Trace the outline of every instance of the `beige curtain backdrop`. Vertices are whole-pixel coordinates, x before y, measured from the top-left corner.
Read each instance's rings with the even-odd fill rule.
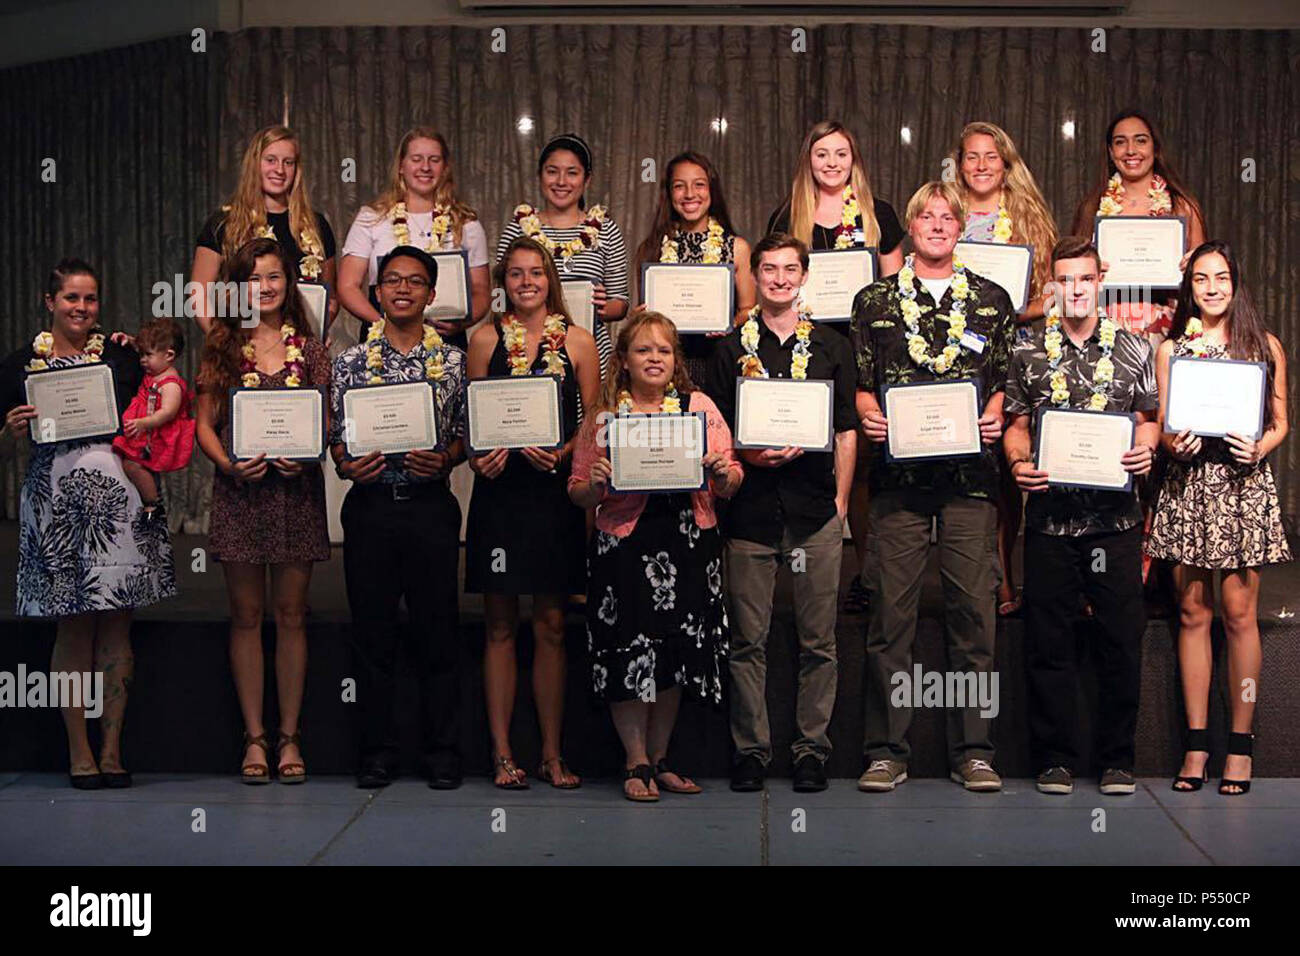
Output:
[[[819,118],[838,117],[854,129],[867,155],[873,189],[900,212],[918,184],[941,175],[955,135],[967,120],[992,120],[1010,131],[1065,229],[1081,196],[1100,181],[1104,127],[1114,110],[1135,104],[1157,118],[1175,166],[1205,207],[1210,234],[1233,242],[1270,325],[1287,342],[1300,341],[1296,318],[1300,277],[1300,170],[1289,153],[1300,132],[1297,32],[1106,30],[1102,52],[1092,29],[979,29],[853,25],[809,29],[801,52],[790,29],[775,27],[511,26],[505,52],[494,52],[488,28],[261,29],[214,37],[206,53],[192,53],[188,37],[0,72],[3,134],[0,345],[18,347],[38,329],[41,283],[62,254],[84,255],[104,270],[105,325],[133,330],[151,306],[150,286],[186,271],[201,222],[233,189],[241,150],[256,128],[286,119],[300,134],[313,202],[329,218],[341,246],[356,209],[375,194],[401,132],[415,123],[432,123],[449,137],[460,193],[478,210],[493,244],[513,204],[538,198],[534,172],[538,147],[553,133],[574,129],[589,140],[596,158],[589,201],[606,203],[633,249],[648,228],[658,187],[644,177],[681,148],[697,148],[717,161],[741,233],[755,238],[787,189],[803,132]],[[173,516],[189,530],[205,530],[209,471],[200,463],[167,481]],[[1273,456],[1291,529],[1300,513],[1296,441],[1288,440]],[[21,463],[8,455],[2,472],[6,515],[13,517]],[[57,182],[41,182],[41,161],[56,159]],[[343,180],[348,159],[355,160],[356,182]],[[515,124],[526,115],[534,124],[526,135]],[[191,344],[186,367],[192,375],[197,348]]]

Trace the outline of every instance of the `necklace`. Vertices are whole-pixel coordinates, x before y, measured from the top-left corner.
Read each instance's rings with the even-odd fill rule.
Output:
[[[1121,176],[1117,171],[1110,178],[1098,209],[1098,216],[1113,216],[1122,214],[1126,195]],[[1150,203],[1150,216],[1159,216],[1172,212],[1172,203],[1166,181],[1158,175],[1153,175],[1151,185],[1147,192]]]
[[[702,244],[703,264],[716,264],[722,262],[723,246],[725,232],[723,228],[714,218],[709,216],[705,239]],[[680,230],[675,237],[664,236],[661,243],[660,263],[680,262]]]
[[[320,277],[324,261],[323,256],[323,248],[314,231],[309,228],[302,231],[298,238],[300,248],[304,253],[299,264],[299,275],[305,278],[315,279]],[[273,228],[268,222],[261,230],[259,234],[261,238],[277,239]]]
[[[425,245],[420,248],[429,253],[442,250],[445,238],[452,226],[452,219],[444,207],[435,204],[432,211],[432,222],[431,233]],[[389,213],[392,220],[394,237],[398,246],[411,245],[407,208],[405,202],[397,202]]]
[[[562,381],[565,376],[565,366],[558,352],[563,348],[567,332],[567,326],[561,314],[548,314],[544,323],[540,346],[543,352],[545,370],[542,374],[558,375]],[[506,348],[511,376],[523,376],[530,374],[530,367],[527,359],[526,330],[521,321],[511,313],[501,321],[501,333]]]
[[[846,249],[854,246],[853,235],[858,223],[860,208],[856,198],[850,181],[845,185],[842,196],[841,221],[835,230],[834,249]]]
[[[598,248],[600,230],[606,214],[604,207],[599,205],[592,207],[585,218],[579,225],[580,235],[559,245],[546,234],[534,207],[526,203],[517,206],[513,214],[513,221],[518,224],[523,234],[542,245],[555,258],[558,252],[559,258],[566,263],[573,256],[581,252]]]
[[[38,371],[48,368],[50,362],[54,357],[54,339],[51,331],[41,331],[34,339],[32,345],[33,357],[26,366],[26,371]],[[92,331],[81,351],[85,356],[86,364],[101,362],[105,341],[103,334],[97,331]]]
[[[759,321],[762,306],[756,305],[751,309],[745,322],[741,328],[741,343],[745,353],[738,360],[743,377],[769,378],[769,374],[757,353],[760,332]],[[813,329],[810,311],[800,301],[797,307],[799,317],[794,330],[795,340],[791,362],[791,379],[805,380],[811,353],[810,336]]]
[[[1102,354],[1095,367],[1091,385],[1092,393],[1084,407],[1098,412],[1106,409],[1114,372],[1112,356],[1117,327],[1116,323],[1107,316],[1103,310],[1099,310],[1099,338]],[[1046,319],[1044,342],[1050,370],[1051,401],[1058,408],[1070,408],[1070,393],[1065,374],[1060,368],[1063,355],[1063,338],[1059,313],[1054,304]]]
[[[426,380],[437,382],[444,377],[445,347],[441,337],[433,326],[424,324],[421,343],[426,352],[424,367]],[[368,380],[370,384],[382,384],[383,359],[382,354],[382,341],[386,320],[382,318],[372,324],[366,337]]]
[[[669,414],[679,414],[681,410],[680,398],[675,386],[670,383],[666,390],[660,406],[660,413]],[[619,392],[617,412],[621,415],[633,413],[633,399],[629,390],[625,389]]]
[[[909,355],[915,364],[926,368],[938,375],[943,375],[953,366],[960,353],[962,337],[965,333],[967,300],[970,295],[969,282],[964,265],[954,256],[952,261],[953,275],[950,288],[952,293],[953,303],[947,319],[949,326],[946,344],[937,356],[930,353],[927,340],[920,332],[921,307],[916,302],[917,292],[913,256],[909,255],[898,275],[900,306],[904,319]]]
[[[304,373],[302,348],[305,341],[303,337],[299,336],[293,326],[283,322],[279,330],[281,341],[286,346],[285,365],[287,372],[285,383],[287,387],[299,387]],[[257,387],[260,383],[260,374],[256,367],[256,348],[251,339],[244,343],[241,350],[241,382],[244,387]]]

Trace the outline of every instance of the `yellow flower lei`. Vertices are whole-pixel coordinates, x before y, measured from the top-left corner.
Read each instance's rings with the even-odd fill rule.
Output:
[[[1122,214],[1125,192],[1121,176],[1117,171],[1109,178],[1106,190],[1100,202],[1098,212],[1098,216],[1113,216]],[[1166,181],[1158,175],[1153,175],[1151,185],[1147,192],[1150,203],[1150,216],[1162,216],[1172,211],[1172,203]]]
[[[992,242],[999,244],[1006,244],[1010,242],[1012,234],[1012,221],[1006,209],[1004,200],[1000,195],[998,204],[997,215],[992,236]]]
[[[1106,315],[1103,310],[1099,310],[1100,326],[1099,341],[1103,352],[1094,370],[1091,395],[1085,407],[1090,410],[1099,411],[1105,410],[1114,373],[1112,355],[1117,329],[1116,323]],[[1063,355],[1063,342],[1059,312],[1054,303],[1046,318],[1044,343],[1051,373],[1050,379],[1052,404],[1061,408],[1069,408],[1070,394],[1065,373],[1059,368]]]
[[[916,280],[913,264],[913,257],[909,255],[898,275],[900,306],[904,319],[909,357],[918,365],[926,368],[938,375],[943,375],[954,365],[960,354],[961,340],[966,328],[966,303],[971,294],[965,267],[955,255],[952,260],[953,275],[950,287],[954,302],[947,318],[949,326],[946,344],[937,356],[930,354],[927,340],[920,333],[919,324],[921,309],[916,300]]]
[[[1192,317],[1187,320],[1182,339],[1191,355],[1198,358],[1204,357],[1208,350],[1203,335],[1203,324],[1199,318]]]
[[[426,252],[434,252],[442,250],[445,237],[452,227],[452,218],[442,206],[435,205],[432,211],[432,233],[426,245],[422,247]],[[389,213],[393,224],[393,233],[398,246],[411,245],[407,208],[405,202],[397,202]]]
[[[32,345],[34,355],[25,367],[27,371],[38,371],[46,369],[54,356],[54,339],[51,331],[41,331],[34,339]],[[96,331],[90,334],[82,351],[87,364],[101,362],[105,341],[104,334]]]
[[[422,344],[426,352],[424,364],[426,380],[437,382],[443,378],[445,370],[445,355],[444,342],[435,328],[431,325],[423,325]],[[383,384],[382,340],[386,321],[382,318],[372,324],[366,336],[367,357],[366,366],[369,372],[368,384]]]
[[[303,231],[298,238],[299,246],[304,254],[300,260],[299,267],[299,275],[304,278],[315,279],[320,277],[324,261],[323,254],[323,248],[314,231],[310,228]],[[273,228],[268,222],[259,233],[259,238],[277,239]]]
[[[567,327],[563,315],[553,313],[547,316],[543,328],[541,344],[546,374],[558,375],[562,381],[565,376],[565,368],[559,353],[564,344],[567,333]],[[523,324],[511,313],[502,319],[501,332],[507,353],[511,376],[523,376],[531,373],[527,358],[526,331]]]
[[[858,222],[860,214],[860,208],[850,182],[846,183],[842,196],[841,223],[837,228],[834,249],[847,249],[854,246],[853,234]]]
[[[534,207],[526,203],[521,203],[514,209],[513,218],[524,234],[546,248],[553,258],[557,256],[564,261],[581,252],[596,249],[599,245],[599,233],[607,212],[602,205],[593,206],[579,226],[581,232],[579,236],[559,245],[546,234]]]
[[[286,387],[299,387],[302,381],[304,356],[302,350],[304,339],[298,337],[295,328],[286,322],[280,326],[280,337],[286,348],[285,364],[288,372],[285,381]],[[257,387],[260,383],[260,376],[256,369],[256,349],[251,339],[243,344],[241,351],[242,360],[241,383],[244,387]]]
[[[670,383],[661,402],[660,412],[667,414],[678,414],[682,411],[680,398],[675,386]],[[619,392],[617,410],[619,414],[630,414],[633,410],[633,400],[630,391],[624,389]]]
[[[761,306],[755,305],[741,328],[741,343],[746,353],[738,359],[742,377],[768,378],[769,374],[758,355],[759,331],[758,321],[761,314]],[[791,379],[806,380],[809,360],[811,355],[810,336],[814,326],[809,309],[800,301],[797,308],[800,317],[795,326],[795,341],[791,363]]]
[[[711,215],[708,220],[706,236],[702,244],[703,257],[703,264],[716,264],[722,261],[725,233],[724,229]],[[665,235],[661,242],[660,263],[674,263],[680,261],[680,251],[679,242],[676,238]]]

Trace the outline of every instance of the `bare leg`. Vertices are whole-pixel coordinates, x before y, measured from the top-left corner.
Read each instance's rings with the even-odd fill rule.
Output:
[[[535,647],[533,678],[534,695],[537,707],[542,740],[542,763],[546,764],[561,757],[561,742],[565,689],[566,668],[564,638],[564,597],[560,595],[534,595],[533,620]],[[558,764],[553,768],[554,781],[572,786],[581,781],[573,773],[561,773]]]
[[[60,619],[50,665],[52,671],[68,673],[90,673],[94,666],[94,637],[96,628],[95,615],[89,613]],[[61,709],[69,744],[70,773],[74,775],[93,775],[99,771],[88,740],[84,707],[66,707]]]
[[[265,565],[225,561],[223,565],[231,613],[230,636],[230,657],[232,670],[246,731],[251,736],[256,737],[264,734],[263,713],[264,669],[262,639],[262,625],[265,595]],[[270,755],[260,745],[249,746],[244,756],[244,765],[268,763]]]
[[[1251,731],[1261,669],[1261,646],[1258,625],[1257,608],[1260,579],[1258,569],[1249,568],[1233,572],[1224,572],[1222,580],[1223,615],[1228,648],[1231,730],[1237,733],[1247,733]],[[1223,777],[1235,780],[1251,780],[1252,760],[1250,756],[1229,754],[1225,765]],[[1229,787],[1227,792],[1240,792],[1240,788]]]
[[[271,576],[277,634],[275,662],[280,716],[279,733],[285,737],[298,733],[306,674],[308,650],[305,627],[305,613],[312,568],[310,561],[272,565]],[[279,755],[279,767],[303,762],[298,744],[286,744]]]
[[[655,702],[650,705],[648,733],[648,744],[651,763],[656,766],[666,757],[680,706],[682,695],[680,687],[674,687],[657,694]],[[663,778],[666,786],[680,788],[691,788],[695,787],[694,780],[676,773],[659,774]]]
[[[157,484],[153,474],[145,467],[139,463],[125,458],[121,458],[121,464],[126,475],[138,491],[142,504],[149,510],[156,505],[159,492]]]
[[[1187,726],[1193,730],[1207,727],[1209,690],[1213,663],[1211,640],[1211,627],[1214,611],[1213,572],[1181,565],[1174,571],[1180,597],[1180,625],[1178,637],[1178,653]],[[1202,775],[1210,754],[1206,751],[1187,751],[1178,775],[1196,778]]]
[[[101,721],[102,743],[99,764],[101,771],[108,773],[124,772],[121,760],[121,736],[130,685],[133,677],[134,661],[130,640],[131,610],[98,613],[95,646],[95,669],[104,673],[104,700]]]
[[[513,759],[509,736],[517,685],[516,637],[518,618],[518,597],[511,595],[485,594],[484,598],[486,624],[485,628],[484,673],[485,693],[495,772],[495,783],[510,783],[510,774],[495,764],[500,757]],[[520,771],[514,779],[523,779]]]
[[[639,700],[611,703],[611,716],[625,751],[625,768],[630,769],[639,765],[652,763],[647,752],[647,746],[651,709],[655,706]],[[648,793],[657,795],[658,791],[653,779],[648,788],[640,779],[632,778],[624,781],[624,789],[631,796],[643,796]]]

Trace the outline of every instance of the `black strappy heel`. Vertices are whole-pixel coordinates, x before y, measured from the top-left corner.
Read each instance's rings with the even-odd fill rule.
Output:
[[[1187,793],[1199,791],[1208,780],[1208,755],[1206,765],[1200,777],[1191,777],[1179,775],[1174,778],[1171,788],[1174,792]],[[1204,728],[1198,729],[1187,728],[1186,734],[1185,752],[1204,752],[1209,753],[1209,739],[1208,730]]]
[[[1254,735],[1250,733],[1242,733],[1233,732],[1229,734],[1228,755],[1236,755],[1253,756],[1253,745]],[[1225,777],[1220,780],[1219,793],[1226,796],[1240,796],[1249,792],[1251,785],[1251,780],[1235,780]],[[1224,789],[1229,786],[1241,788],[1235,792]]]

